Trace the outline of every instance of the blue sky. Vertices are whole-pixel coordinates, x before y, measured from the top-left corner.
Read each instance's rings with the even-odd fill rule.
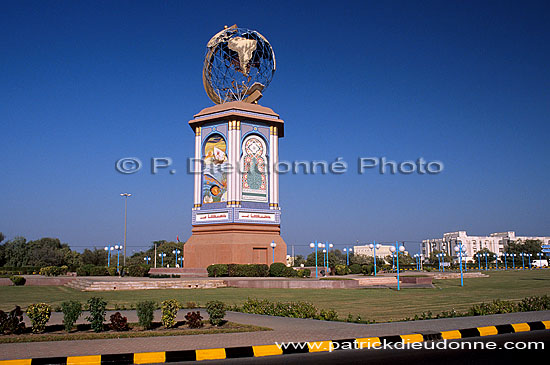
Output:
[[[366,1],[331,3],[312,1],[238,3],[166,1],[4,1],[0,15],[0,120],[2,171],[0,182],[0,230],[9,238],[21,235],[33,240],[45,236],[58,237],[78,250],[122,241],[124,204],[118,193],[128,191],[128,251],[146,248],[154,239],[185,239],[190,235],[193,177],[184,173],[187,158],[193,156],[193,133],[186,123],[197,111],[212,105],[202,88],[201,73],[206,41],[224,26],[233,24],[260,31],[272,43],[277,59],[277,71],[260,104],[273,108],[285,121],[285,138],[280,141],[280,160],[328,160],[342,157],[351,167],[344,175],[281,175],[282,236],[302,254],[312,239],[333,241],[338,247],[356,242],[406,240],[408,250],[417,251],[417,241],[460,229],[476,235],[514,229],[519,234],[549,235],[550,122],[550,7],[547,2],[457,1]],[[358,175],[356,167],[358,157],[382,157],[397,161],[423,159],[443,161],[446,169],[439,175],[381,175],[373,171]],[[150,174],[147,168],[131,176],[115,172],[115,160],[133,155],[146,162],[152,157],[172,157],[177,174]]]

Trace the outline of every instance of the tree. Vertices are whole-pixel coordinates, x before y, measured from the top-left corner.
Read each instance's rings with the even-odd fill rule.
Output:
[[[302,263],[303,264],[306,265],[306,260],[303,255],[296,255],[294,259],[294,267],[300,267]]]
[[[485,259],[485,254],[487,254],[487,263],[491,263],[495,261],[495,253],[486,248],[483,248],[477,252],[473,255],[474,261],[474,263],[479,263],[480,261],[482,265],[484,265]],[[478,259],[478,255],[479,257],[479,262]]]
[[[449,263],[452,262],[452,257],[446,253],[447,252],[437,250],[433,250],[428,258],[428,262],[432,265],[439,265],[439,262],[445,262]],[[441,258],[438,259],[437,255],[441,253],[444,253],[444,257],[443,260],[445,261],[441,261]]]
[[[29,252],[27,243],[25,237],[16,237],[13,239],[8,241],[3,245],[4,249],[4,257],[5,265],[15,267],[28,266],[29,262]]]
[[[94,248],[93,250],[85,249],[81,255],[81,260],[82,264],[89,264],[97,266],[107,266],[107,254],[106,250]]]
[[[537,256],[540,251],[541,253],[542,247],[541,248],[542,242],[539,240],[527,240],[524,242],[510,241],[505,248],[505,252],[510,254],[514,253],[519,256],[521,253],[529,254],[530,253],[533,257]]]
[[[61,244],[60,240],[56,238],[40,238],[42,239],[28,242],[29,266],[38,266],[42,267],[47,266],[61,266],[66,264],[65,257],[65,250],[70,250],[67,244]]]

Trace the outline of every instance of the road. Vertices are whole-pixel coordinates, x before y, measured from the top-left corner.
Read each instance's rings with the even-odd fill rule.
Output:
[[[296,354],[258,358],[246,358],[204,362],[210,364],[298,364],[302,365],[311,364],[317,365],[322,364],[418,364],[456,365],[477,364],[506,364],[522,362],[534,363],[539,361],[546,363],[549,357],[547,351],[550,347],[550,330],[528,332],[472,338],[470,339],[455,340],[451,342],[467,342],[471,344],[463,346],[473,346],[474,341],[486,343],[490,341],[496,344],[496,350],[453,350],[449,349],[443,350],[422,349],[386,350],[341,350],[330,352]],[[511,350],[497,349],[503,347],[508,342],[539,342],[538,349]]]

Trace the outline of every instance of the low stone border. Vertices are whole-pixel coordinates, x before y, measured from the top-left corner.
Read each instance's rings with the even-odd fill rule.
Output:
[[[137,353],[107,354],[84,356],[41,358],[10,360],[0,361],[0,365],[33,365],[37,364],[50,365],[85,364],[91,365],[114,364],[124,365],[129,364],[143,364],[211,360],[272,356],[300,353],[326,352],[346,348],[348,343],[352,349],[355,343],[360,344],[368,344],[359,347],[378,346],[382,343],[409,343],[479,337],[501,334],[505,334],[539,330],[550,330],[550,321],[536,321],[534,322],[518,323],[461,329],[423,334],[419,333],[385,336],[296,343],[292,347],[282,348],[279,344],[267,345],[204,349],[176,351]]]

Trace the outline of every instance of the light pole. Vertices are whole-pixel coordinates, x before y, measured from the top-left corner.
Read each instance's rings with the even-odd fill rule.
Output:
[[[415,259],[416,269],[417,271],[421,270],[418,268],[420,267],[419,264],[419,256],[418,254],[414,254],[413,256]]]
[[[127,193],[121,193],[120,196],[124,197],[125,202],[124,219],[124,246],[123,263],[124,268],[126,265],[126,246],[127,226],[127,198],[131,196],[133,194]]]
[[[276,244],[273,240],[272,243],[270,245],[272,249],[272,263],[276,262],[275,261],[275,250]]]
[[[115,245],[114,248],[117,252],[117,272],[120,273],[120,268],[119,270],[120,263],[120,258],[119,260],[120,252],[121,248],[122,250],[122,246],[118,245]]]
[[[481,266],[480,266],[481,264],[479,251],[477,254],[476,252],[477,259],[478,257],[478,270],[481,271]]]
[[[527,254],[528,258],[529,270],[531,270],[531,258],[532,254],[530,253]]]
[[[114,250],[114,247],[110,245],[105,247],[104,246],[104,250],[107,252],[108,256],[108,267],[110,267],[110,259],[111,253],[110,251]]]
[[[151,257],[147,256],[145,257],[144,258],[144,262],[145,260],[148,266],[151,259]]]
[[[344,248],[343,251],[346,252],[346,265],[349,266],[349,253],[352,252],[352,248]]]
[[[376,252],[376,248],[377,249],[381,247],[380,244],[376,244],[374,240],[373,243],[369,244],[369,247],[374,250],[374,275],[377,276]]]
[[[311,243],[310,244],[310,248],[314,249],[315,251],[315,273],[317,279],[318,277],[318,269],[317,252],[318,242],[316,241]]]
[[[507,259],[508,253],[507,253],[503,254],[503,255],[505,263],[505,271],[507,271]]]
[[[171,252],[174,254],[175,254],[175,266],[177,269],[178,265],[178,254],[182,252],[181,251],[177,249],[175,249]]]
[[[398,247],[398,243],[396,240],[395,247],[391,245],[390,250],[391,252],[396,254],[396,261],[397,281],[397,288],[398,292],[400,290],[399,271],[399,252],[403,252],[405,251],[405,247],[403,245],[399,246]]]
[[[463,274],[462,261],[462,257],[463,247],[461,243],[460,243],[455,246],[455,252],[458,252],[459,254],[459,261],[461,276],[461,286],[463,286]]]
[[[161,257],[161,267],[164,267],[163,262],[164,258],[166,255],[166,253],[159,253],[158,256]]]
[[[513,269],[515,269],[515,258],[516,254],[514,253],[509,255],[513,256],[512,257],[513,261]]]
[[[494,255],[495,261],[495,269],[498,270],[498,255],[496,254]]]
[[[330,252],[330,249],[332,249],[334,245],[332,243],[328,243],[327,241],[328,246],[327,251],[327,268],[331,267],[330,266],[329,259]]]
[[[524,271],[525,269],[525,265],[524,258],[525,254],[523,252],[521,253],[522,259],[522,265]]]
[[[323,249],[325,248],[325,244],[321,242],[318,242],[318,249]],[[323,262],[322,264],[324,268],[325,265],[325,256],[324,252],[326,251],[322,250],[321,252],[323,253]]]
[[[484,253],[486,265],[485,268],[486,272],[488,269],[488,253],[486,252]]]
[[[436,254],[436,256],[438,259],[438,271],[441,272],[441,263],[440,254]]]

